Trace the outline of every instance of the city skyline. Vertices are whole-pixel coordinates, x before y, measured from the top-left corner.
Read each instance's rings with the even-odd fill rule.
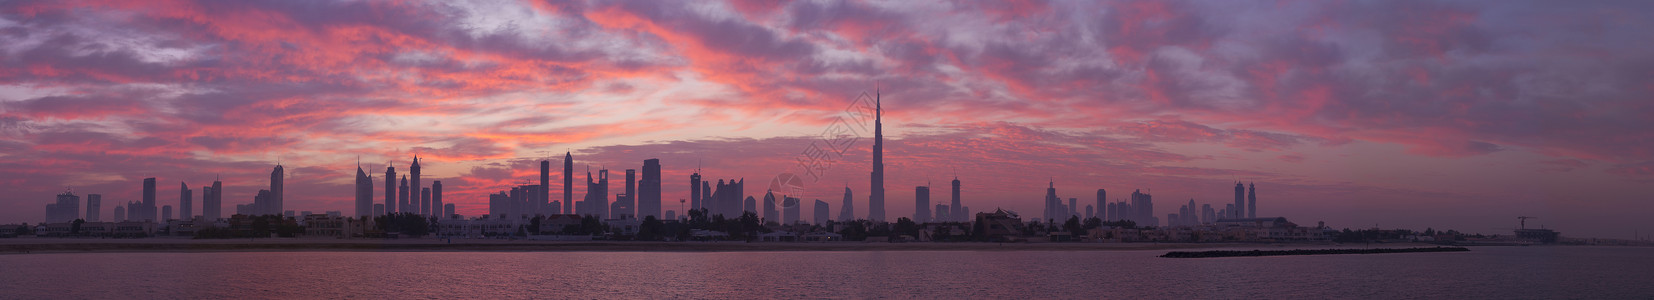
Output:
[[[355,162],[399,161],[396,173],[373,177],[373,198],[407,177],[412,207],[435,212],[437,195],[465,216],[484,214],[490,194],[534,184],[542,195],[569,185],[561,201],[587,192],[567,175],[562,186],[540,175],[561,151],[596,170],[644,170],[645,159],[659,159],[660,210],[679,210],[670,199],[692,199],[682,179],[698,172],[705,181],[752,180],[740,198],[758,196],[854,100],[865,94],[878,101],[878,121],[845,120],[848,127],[871,126],[822,175],[804,183],[799,203],[837,203],[850,188],[857,216],[881,214],[868,200],[883,197],[884,221],[923,214],[906,189],[958,177],[964,206],[983,213],[1005,208],[1033,217],[1042,207],[1041,187],[1053,186],[1071,212],[1103,210],[1139,190],[1166,200],[1143,218],[1164,219],[1190,199],[1219,211],[1226,203],[1252,211],[1253,202],[1230,189],[1237,182],[1258,183],[1261,214],[1340,227],[1454,228],[1472,232],[1511,227],[1515,216],[1540,216],[1535,222],[1580,236],[1621,237],[1654,230],[1636,213],[1653,209],[1654,160],[1654,116],[1645,49],[1652,9],[1600,4],[1383,2],[1354,4],[1288,3],[1266,8],[1225,3],[1057,2],[1002,5],[914,3],[637,3],[446,5],[423,3],[200,3],[164,9],[113,3],[0,3],[0,28],[22,33],[1,49],[0,145],[0,222],[37,222],[64,188],[99,196],[102,217],[136,202],[152,219],[189,197],[192,214],[234,209],[267,190],[275,210],[358,211]],[[170,197],[174,181],[201,191],[200,196]],[[1116,191],[1104,202],[1087,196],[1099,188]],[[362,162],[366,176],[391,165]],[[655,203],[632,195],[636,210]]]

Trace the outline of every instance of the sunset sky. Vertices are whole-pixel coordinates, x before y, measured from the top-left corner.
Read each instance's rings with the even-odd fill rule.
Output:
[[[426,180],[443,180],[445,201],[469,217],[487,213],[486,195],[538,177],[537,160],[553,159],[553,190],[561,191],[561,155],[572,151],[578,171],[608,167],[618,190],[624,169],[640,169],[644,159],[662,159],[668,211],[688,195],[688,175],[699,164],[708,179],[746,178],[748,195],[760,197],[776,174],[794,171],[799,154],[861,94],[883,91],[889,217],[913,215],[913,186],[934,185],[932,199],[947,199],[947,182],[956,176],[964,183],[964,203],[976,212],[1004,208],[1037,217],[1047,181],[1053,179],[1059,196],[1091,205],[1098,187],[1121,199],[1137,189],[1153,192],[1160,219],[1190,200],[1219,207],[1231,201],[1235,181],[1256,182],[1260,216],[1283,216],[1301,225],[1434,229],[1507,234],[1519,215],[1569,236],[1626,238],[1654,228],[1654,101],[1654,2],[1646,1],[621,1],[281,1],[0,1],[0,223],[41,222],[46,204],[65,189],[103,195],[105,217],[117,204],[140,199],[141,178],[158,177],[161,204],[177,206],[179,181],[198,189],[222,177],[226,214],[251,201],[278,160],[287,169],[287,209],[351,212],[356,161],[378,181],[389,161],[403,174],[413,154],[420,154]],[[804,198],[827,200],[836,216],[843,186],[855,190],[857,215],[865,217],[872,135],[864,135],[821,179],[808,181]]]

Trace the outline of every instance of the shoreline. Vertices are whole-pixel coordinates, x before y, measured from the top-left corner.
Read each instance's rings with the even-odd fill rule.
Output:
[[[1291,249],[1295,247],[1370,248],[1417,247],[1421,244],[1344,245],[1329,243],[1020,243],[978,243],[974,242],[946,243],[917,242],[913,243],[823,242],[743,242],[739,241],[703,242],[574,241],[486,240],[458,240],[420,239],[388,240],[272,238],[255,240],[235,239],[221,240],[169,239],[0,239],[0,255],[20,254],[75,253],[183,253],[206,252],[520,252],[781,252],[804,251],[1119,251],[1234,248],[1259,249]]]

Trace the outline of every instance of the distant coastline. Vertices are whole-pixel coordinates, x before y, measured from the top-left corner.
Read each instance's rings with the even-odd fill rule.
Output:
[[[591,251],[614,252],[758,252],[781,251],[1112,251],[1228,248],[1269,249],[1314,245],[1341,247],[1331,243],[1299,243],[1277,244],[1245,243],[884,243],[850,242],[659,242],[494,240],[456,239],[452,241],[436,239],[374,240],[352,239],[267,239],[245,240],[143,239],[69,239],[39,238],[35,239],[0,239],[0,254],[143,252],[271,252],[350,251],[372,252],[387,251],[491,251],[514,252],[574,252]],[[1386,244],[1381,247],[1412,247],[1420,244]],[[1359,245],[1345,245],[1354,248],[1371,248]]]

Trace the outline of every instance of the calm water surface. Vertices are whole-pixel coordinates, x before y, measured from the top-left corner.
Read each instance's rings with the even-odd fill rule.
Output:
[[[1364,298],[1391,299],[1527,299],[1531,298],[1640,299],[1654,297],[1654,249],[1626,247],[1485,247],[1462,253],[1434,253],[1185,259],[1156,258],[1165,251],[823,252],[715,252],[705,253],[613,252],[321,252],[165,253],[112,253],[0,255],[0,299],[118,298],[290,298],[447,299],[496,295],[508,298],[1005,298],[1279,299]]]

